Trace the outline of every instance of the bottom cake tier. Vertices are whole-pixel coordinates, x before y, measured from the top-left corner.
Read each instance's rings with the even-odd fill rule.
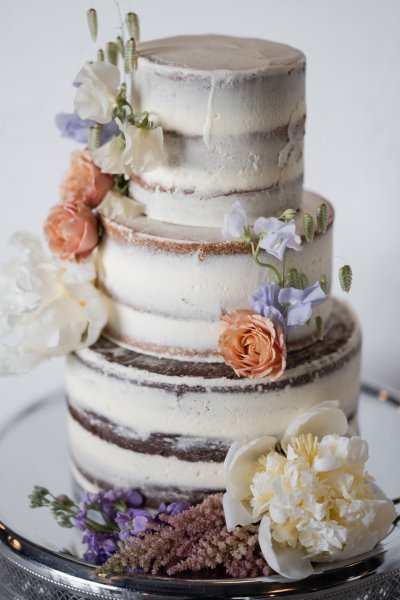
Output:
[[[74,478],[78,486],[86,490],[127,487],[142,490],[148,507],[156,507],[160,502],[187,501],[193,503],[201,499],[205,494],[224,489],[223,464],[228,448],[233,441],[249,439],[268,434],[279,437],[297,415],[314,405],[327,400],[337,400],[350,420],[355,416],[358,402],[361,341],[361,334],[356,318],[346,305],[336,300],[330,327],[323,342],[318,342],[307,348],[289,354],[287,370],[279,380],[271,382],[266,378],[251,380],[237,377],[230,367],[222,363],[198,363],[156,358],[124,349],[102,338],[92,347],[68,356],[67,377],[68,419],[71,461]]]

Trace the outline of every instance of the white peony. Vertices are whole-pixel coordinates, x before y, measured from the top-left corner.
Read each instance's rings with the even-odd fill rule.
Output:
[[[129,174],[127,169],[122,159],[122,155],[125,148],[125,143],[122,136],[113,136],[107,143],[92,152],[92,158],[95,164],[100,168],[103,173],[112,174]]]
[[[80,264],[63,262],[45,253],[39,239],[32,234],[16,233],[10,241],[21,250],[20,255],[3,267],[0,279],[0,374],[25,372],[43,360],[49,358],[62,355],[94,343],[98,338],[107,321],[107,312],[100,292],[92,285],[96,276],[93,264],[89,263]]]
[[[120,81],[120,73],[117,67],[107,62],[98,61],[96,62],[86,62],[76,77],[75,81],[79,86],[76,93],[75,100],[75,110],[81,119],[90,119],[103,124],[110,122],[112,118],[112,113],[118,93]]]
[[[366,442],[357,437],[343,437],[348,428],[346,417],[336,403],[325,402],[298,417],[287,430],[281,442],[282,450],[276,449],[277,439],[264,437],[242,444],[234,443],[224,461],[227,491],[224,497],[224,509],[228,529],[260,521],[259,541],[262,552],[269,565],[279,574],[292,579],[301,579],[314,573],[313,562],[330,562],[350,558],[371,550],[387,533],[396,516],[394,505],[377,487],[365,470],[365,463],[368,457],[368,447]]]
[[[151,129],[139,128],[134,125],[124,125],[118,120],[116,120],[125,139],[125,148],[121,157],[130,174],[138,174],[154,170],[166,160],[164,146],[163,129],[159,126]]]

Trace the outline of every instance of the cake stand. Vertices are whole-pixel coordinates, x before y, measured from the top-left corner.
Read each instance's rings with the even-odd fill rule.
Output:
[[[213,580],[156,577],[141,575],[103,579],[96,576],[94,568],[78,559],[76,533],[58,527],[47,509],[30,509],[28,498],[34,485],[41,485],[56,493],[70,493],[71,485],[69,475],[63,394],[60,392],[36,402],[19,414],[0,431],[0,600],[78,600],[101,599],[147,600],[207,598],[216,600],[220,598],[251,599],[263,598],[372,600],[377,599],[400,600],[400,523],[395,524],[386,539],[371,553],[299,582],[286,581],[274,582],[266,581],[261,578]],[[400,497],[400,397],[394,393],[380,392],[372,387],[364,386],[361,395],[359,423],[362,436],[369,441],[371,457],[368,467],[389,497],[396,498]]]

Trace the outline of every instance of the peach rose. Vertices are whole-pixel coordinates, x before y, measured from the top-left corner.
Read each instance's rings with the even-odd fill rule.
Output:
[[[77,151],[72,154],[70,168],[65,175],[61,187],[61,196],[64,202],[72,202],[77,203],[81,202],[90,208],[96,208],[113,185],[113,180],[112,176],[102,173],[98,166],[94,164],[89,152],[85,150],[83,151]]]
[[[52,208],[44,227],[45,234],[48,240],[51,251],[64,260],[68,260],[85,261],[97,245],[99,237],[97,219],[90,209],[83,205],[78,205],[70,202],[68,203],[60,203]]]
[[[266,376],[273,382],[285,372],[287,352],[284,331],[281,325],[274,325],[272,320],[248,310],[238,310],[223,318],[227,326],[219,338],[218,350],[223,357],[226,363],[232,367],[237,375],[251,379]]]

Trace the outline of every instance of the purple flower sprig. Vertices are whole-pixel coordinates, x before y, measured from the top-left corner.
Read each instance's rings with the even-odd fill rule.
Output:
[[[301,237],[297,234],[294,219],[296,212],[294,209],[288,209],[277,218],[273,217],[266,218],[261,217],[256,220],[253,227],[250,227],[247,214],[241,203],[237,201],[232,208],[231,211],[224,216],[224,224],[222,229],[222,233],[225,238],[232,239],[249,244],[251,247],[253,258],[257,265],[270,269],[281,288],[284,284],[284,275],[273,265],[260,259],[260,253],[262,250],[282,262],[287,248],[297,251],[301,250]]]
[[[140,535],[147,530],[150,524],[162,522],[162,516],[175,516],[188,509],[190,505],[182,503],[161,504],[156,515],[152,515],[142,508],[144,498],[137,490],[101,490],[96,493],[86,493],[79,505],[66,495],[54,496],[47,488],[36,486],[29,497],[31,508],[48,507],[59,525],[68,528],[75,528],[82,532],[82,542],[86,547],[83,559],[92,564],[101,565],[120,550],[121,544],[129,543],[129,540]]]
[[[97,123],[93,120],[85,119],[81,119],[77,113],[60,113],[56,115],[55,122],[58,129],[63,137],[69,138],[83,144],[88,144],[89,140],[89,130]],[[119,135],[120,131],[115,121],[112,121],[102,126],[100,142],[102,145],[109,141],[113,136]]]
[[[292,287],[281,288],[276,284],[263,285],[251,297],[252,305],[252,309],[263,316],[271,319],[275,324],[279,324],[283,326],[284,330],[288,333],[292,330],[308,322],[311,317],[313,308],[323,303],[327,300],[327,294],[322,290],[320,281],[317,281],[313,286],[303,289],[299,289]]]

